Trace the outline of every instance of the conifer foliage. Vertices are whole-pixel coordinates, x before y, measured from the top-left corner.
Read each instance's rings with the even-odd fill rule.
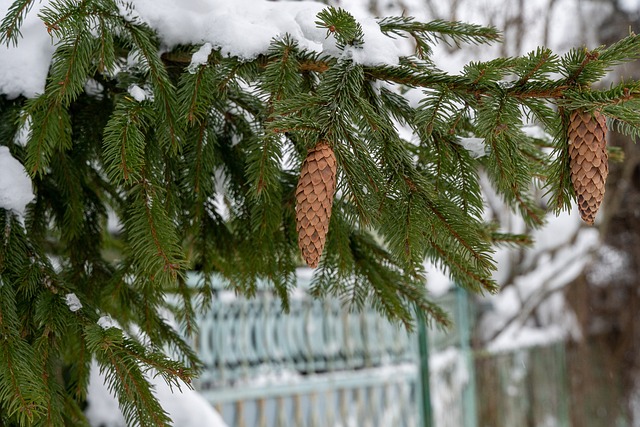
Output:
[[[640,38],[633,34],[609,47],[575,49],[561,57],[543,47],[524,56],[468,64],[458,76],[440,71],[431,56],[435,42],[488,44],[500,40],[496,29],[441,21],[422,23],[406,16],[379,19],[380,30],[389,37],[411,39],[416,51],[395,64],[371,65],[353,58],[367,41],[361,25],[344,9],[326,8],[314,24],[325,30],[341,54],[331,56],[303,49],[291,36],[274,39],[266,52],[252,59],[225,56],[214,47],[202,63],[190,62],[201,46],[179,46],[162,53],[155,31],[132,16],[125,16],[116,0],[56,0],[38,13],[57,44],[44,93],[32,99],[0,97],[0,140],[25,167],[33,181],[35,197],[24,218],[0,208],[0,337],[0,426],[86,426],[82,410],[91,362],[95,359],[117,397],[129,425],[164,426],[170,422],[151,393],[146,375],[160,375],[173,384],[189,380],[198,371],[198,360],[182,337],[169,325],[164,314],[172,310],[187,332],[194,329],[192,300],[210,301],[212,275],[222,276],[235,291],[251,296],[259,279],[267,281],[282,300],[285,310],[300,259],[299,238],[304,260],[316,267],[311,290],[317,296],[335,295],[354,307],[370,304],[391,319],[412,328],[415,309],[444,324],[447,316],[425,295],[424,260],[445,267],[456,284],[475,291],[494,291],[492,247],[496,243],[518,243],[523,236],[503,234],[485,222],[479,176],[484,173],[502,198],[532,226],[541,225],[544,213],[532,196],[532,181],[547,187],[550,209],[568,209],[576,191],[572,186],[568,136],[577,110],[596,115],[599,129],[606,118],[614,128],[634,136],[640,133],[640,83],[629,80],[599,91],[591,87],[614,65],[640,57]],[[16,0],[0,24],[0,42],[20,45],[20,27],[34,0]],[[534,122],[555,138],[546,141],[529,136],[521,127]],[[462,144],[469,137],[484,140],[484,156],[474,156]],[[186,272],[192,270],[202,273],[198,288],[187,287]],[[421,90],[421,102],[409,103],[403,92]],[[28,127],[27,145],[15,143],[17,133]],[[143,88],[149,96],[134,98],[126,88]],[[66,301],[72,293],[82,303],[72,311]],[[114,233],[108,228],[108,217],[116,218],[121,227]],[[414,133],[411,141],[401,138],[399,127]],[[178,307],[168,302],[167,295],[183,297]],[[323,161],[329,165],[318,174],[312,168]],[[119,328],[107,326],[106,315],[117,321]]]

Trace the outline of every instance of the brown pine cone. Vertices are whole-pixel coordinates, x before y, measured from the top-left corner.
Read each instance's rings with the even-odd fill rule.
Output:
[[[299,248],[306,263],[313,268],[317,267],[321,255],[326,241],[326,235],[328,231],[336,184],[336,178],[337,164],[334,152],[325,141],[320,141],[316,146],[309,150],[303,163],[296,191],[296,218]]]
[[[605,117],[598,110],[592,113],[580,110],[571,112],[568,130],[571,178],[576,195],[578,206],[582,219],[588,224],[593,225],[596,215],[604,196],[606,179],[608,174],[608,156],[606,148],[606,137],[607,129]]]

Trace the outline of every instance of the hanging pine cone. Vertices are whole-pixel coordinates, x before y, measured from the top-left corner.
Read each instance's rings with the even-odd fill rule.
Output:
[[[608,157],[606,147],[606,137],[607,129],[605,117],[597,111],[593,113],[577,110],[571,113],[568,131],[571,177],[572,182],[577,198],[578,208],[583,220],[590,225],[594,224],[595,217],[604,196],[606,179],[608,174]]]
[[[335,155],[331,148],[325,141],[321,141],[309,151],[303,163],[296,191],[296,218],[299,248],[306,263],[313,268],[317,267],[321,255],[324,247],[328,230],[335,190],[337,165]]]

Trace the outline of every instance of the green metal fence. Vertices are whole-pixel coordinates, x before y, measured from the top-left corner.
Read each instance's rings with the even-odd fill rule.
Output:
[[[346,309],[336,300],[317,301],[306,294],[310,280],[300,277],[297,289],[290,302],[290,312],[284,315],[278,298],[263,286],[254,299],[237,298],[219,282],[211,309],[199,319],[200,332],[195,345],[206,367],[197,384],[200,391],[218,410],[230,427],[261,426],[297,426],[358,427],[365,426],[424,427],[433,425],[431,419],[444,419],[443,413],[450,415],[451,422],[439,423],[437,427],[475,427],[474,418],[464,414],[474,412],[473,375],[469,375],[471,360],[468,345],[469,329],[465,294],[455,291],[439,301],[452,313],[455,327],[447,332],[418,328],[418,333],[410,334],[401,328],[391,324],[370,308],[357,313]],[[450,397],[438,400],[439,394],[432,393],[429,399],[427,377],[433,385],[450,387],[453,381],[463,384]],[[428,360],[438,361],[438,354],[455,355],[429,370]],[[430,400],[443,403],[432,408]]]
[[[215,406],[230,427],[305,427],[510,427],[514,426],[563,427],[571,425],[571,393],[567,369],[566,344],[561,342],[542,347],[523,348],[504,353],[474,353],[470,347],[471,326],[469,301],[465,292],[458,288],[437,300],[451,315],[454,327],[446,331],[428,328],[424,322],[419,322],[416,333],[411,334],[387,321],[370,308],[357,313],[346,309],[336,300],[317,301],[306,294],[310,280],[301,277],[290,303],[290,313],[283,313],[278,298],[262,286],[253,299],[237,297],[220,283],[216,285],[216,294],[210,310],[199,319],[200,332],[194,344],[206,368],[195,386]]]

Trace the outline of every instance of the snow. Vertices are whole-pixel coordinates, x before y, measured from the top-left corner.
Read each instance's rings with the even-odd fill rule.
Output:
[[[432,263],[427,261],[424,265],[427,272],[427,276],[426,287],[430,294],[432,296],[437,298],[447,293],[454,285],[447,272],[440,268],[439,268]]]
[[[487,153],[487,149],[484,138],[475,138],[469,137],[467,138],[459,138],[455,141],[468,151],[470,155],[474,158],[479,158],[485,156]]]
[[[35,198],[32,188],[32,182],[22,164],[12,156],[8,147],[4,146],[0,146],[0,208],[12,211],[21,217],[25,215],[26,206]]]
[[[382,64],[397,64],[399,57],[397,42],[382,34],[376,21],[368,16],[359,16],[364,33],[364,45],[361,49],[348,47],[343,53],[336,47],[334,39],[326,36],[326,30],[317,27],[315,23],[317,14],[327,5],[311,1],[291,1],[273,2],[257,0],[238,0],[234,2],[223,0],[195,0],[183,1],[180,8],[176,8],[174,0],[133,0],[134,11],[122,9],[124,14],[132,19],[139,19],[158,31],[161,40],[167,49],[180,44],[203,44],[204,49],[200,54],[204,55],[208,49],[218,48],[223,56],[234,56],[244,60],[250,60],[268,51],[272,39],[282,39],[286,33],[297,41],[300,47],[315,52],[322,52],[330,55],[351,57],[355,62],[367,65]],[[191,64],[203,62],[203,58],[199,57]]]
[[[134,84],[130,86],[129,85],[128,92],[137,102],[142,102],[150,98],[150,94],[143,89],[141,88],[137,85]]]
[[[28,141],[31,130],[31,118],[29,115],[25,121],[23,125],[19,128],[13,140],[14,144],[25,147]]]
[[[266,367],[268,369],[263,372],[252,374],[250,378],[238,380],[238,387],[263,388],[267,388],[270,386],[287,384],[287,385],[299,383],[303,380],[303,376],[299,372],[292,369],[280,369],[276,371],[267,370],[270,368]]]
[[[530,137],[539,139],[547,141],[552,141],[553,137],[540,126],[536,125],[529,124],[522,127],[521,129],[524,134]]]
[[[362,65],[398,64],[400,56],[410,53],[406,42],[388,37],[381,32],[378,24],[371,16],[354,13],[362,26],[364,34],[364,45],[359,47],[348,46],[344,51],[338,50],[333,37],[327,37],[326,30],[316,27],[317,14],[327,5],[312,1],[290,1],[274,2],[263,0],[240,0],[233,2],[222,0],[184,0],[178,8],[173,0],[133,0],[130,7],[120,6],[121,12],[127,19],[145,22],[157,31],[165,50],[180,44],[203,45],[192,60],[190,70],[205,61],[213,48],[219,49],[223,56],[234,56],[244,60],[251,60],[267,52],[272,41],[281,39],[287,34],[297,41],[301,48],[338,57],[348,58]],[[45,1],[36,4],[26,17],[17,46],[0,46],[0,92],[11,98],[23,95],[31,99],[44,92],[47,75],[55,48],[55,42],[48,33],[45,24],[37,17],[37,12],[50,2]],[[12,0],[0,0],[0,9],[4,17]],[[144,99],[141,91],[134,88],[130,92],[136,100]],[[137,58],[128,58],[128,67],[137,63]]]
[[[215,410],[200,394],[183,384],[179,390],[175,387],[170,387],[159,375],[148,379],[154,388],[154,392],[164,410],[168,413],[172,420],[174,427],[228,427]],[[87,402],[88,406],[85,412],[91,426],[96,427],[125,427],[126,423],[119,408],[117,400],[109,390],[104,377],[99,371],[97,364],[93,363],[88,387]]]
[[[48,5],[49,0],[44,0],[40,2],[32,2],[32,9],[26,18],[20,30],[22,34],[17,46],[0,45],[0,93],[5,94],[11,99],[21,95],[32,98],[44,92],[45,84],[52,56],[55,50],[55,46],[49,35],[43,22],[38,18],[37,13],[41,8]],[[13,0],[0,0],[0,17],[4,17]]]
[[[488,344],[485,349],[490,352],[495,353],[512,351],[535,346],[545,346],[556,342],[563,341],[566,337],[566,330],[560,325],[551,325],[543,329],[529,326],[512,325],[502,333],[499,337]]]
[[[594,261],[587,270],[587,276],[590,284],[598,286],[605,286],[609,283],[614,282],[631,284],[634,279],[631,269],[631,258],[629,254],[609,245],[602,245],[596,252]]]
[[[87,95],[101,99],[103,90],[104,90],[104,86],[100,83],[94,79],[90,78],[85,84],[84,89],[87,94]]]
[[[81,309],[83,306],[80,301],[78,297],[74,293],[70,293],[65,295],[65,301],[70,310],[70,311],[75,312]]]
[[[112,317],[108,315],[103,315],[105,316],[102,316],[98,319],[97,324],[104,329],[115,328],[119,328],[118,324],[117,323]]]
[[[197,52],[193,53],[191,60],[188,70],[191,73],[195,73],[198,67],[206,63],[210,54],[212,53],[213,47],[210,43],[207,42],[202,45]]]

